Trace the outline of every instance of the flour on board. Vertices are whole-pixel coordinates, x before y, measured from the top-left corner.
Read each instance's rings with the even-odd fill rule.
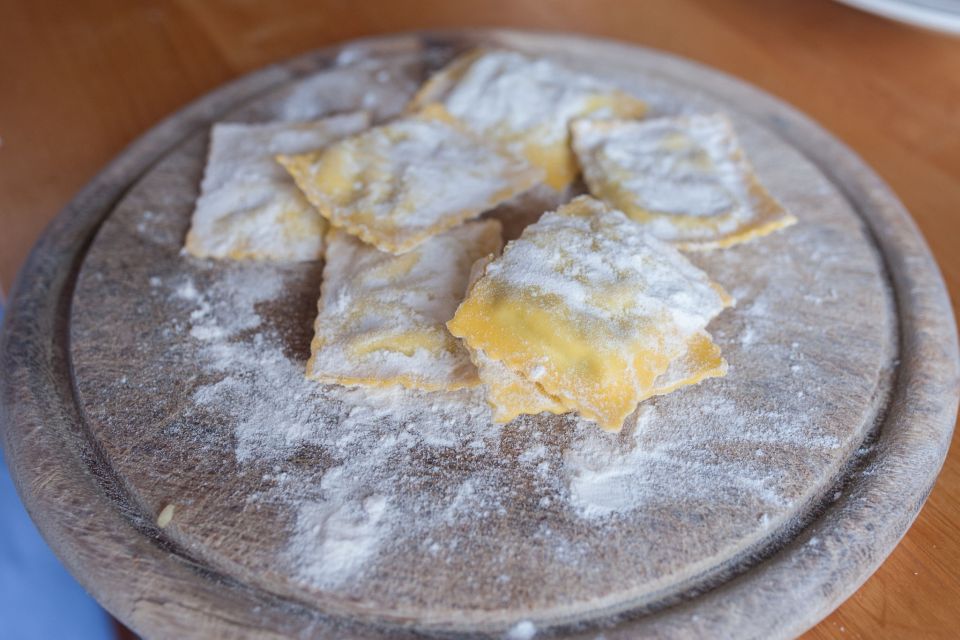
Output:
[[[305,379],[305,360],[284,353],[284,339],[261,316],[262,304],[288,296],[291,267],[261,263],[233,263],[211,289],[192,279],[154,280],[156,292],[166,290],[182,307],[199,364],[211,379],[195,390],[190,411],[223,413],[235,438],[235,457],[240,465],[267,465],[264,493],[249,496],[253,502],[270,501],[288,505],[292,518],[288,547],[278,561],[288,563],[290,574],[313,589],[344,589],[359,582],[399,545],[415,544],[440,562],[460,552],[454,539],[435,536],[442,527],[461,527],[468,539],[478,522],[499,518],[512,506],[515,482],[525,486],[537,508],[591,521],[622,517],[651,504],[692,499],[757,501],[763,514],[782,514],[792,495],[777,464],[776,447],[799,446],[827,449],[838,446],[793,406],[773,415],[764,405],[753,408],[730,402],[723,385],[699,386],[694,407],[680,392],[645,402],[626,422],[620,435],[604,432],[568,413],[545,425],[522,416],[509,425],[495,425],[479,388],[427,393],[396,387],[354,389]],[[710,460],[711,444],[733,439],[754,442],[756,449],[770,454],[739,461]],[[284,462],[305,445],[324,452],[331,462],[313,469]],[[779,291],[772,289],[760,296],[741,285],[736,293],[753,302],[746,309],[779,304]],[[764,341],[757,346],[758,357],[803,363],[799,354],[764,353],[773,347]],[[551,537],[551,553],[560,558],[574,552],[566,540]],[[455,454],[456,464],[445,471],[423,462]],[[757,317],[758,336],[771,330]],[[761,523],[773,528],[778,521],[772,516]],[[737,353],[735,341],[722,344]]]

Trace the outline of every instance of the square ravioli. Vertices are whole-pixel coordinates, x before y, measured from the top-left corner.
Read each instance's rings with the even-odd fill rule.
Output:
[[[546,392],[541,385],[513,371],[502,363],[489,357],[481,350],[471,351],[471,358],[477,367],[480,380],[485,387],[495,422],[506,423],[521,415],[534,415],[545,412],[556,414],[562,414],[577,409],[572,405],[566,405],[559,399]],[[686,386],[695,385],[708,378],[725,376],[727,372],[727,364],[722,356],[721,351],[706,331],[700,331],[689,340],[683,353],[669,364],[667,370],[656,378],[652,388],[639,401],[658,395],[666,395]]]
[[[478,385],[477,372],[462,344],[451,336],[445,326],[465,294],[472,264],[479,258],[499,250],[501,243],[501,226],[496,220],[486,220],[467,223],[434,237],[401,256],[383,252],[334,227],[328,234],[324,277],[310,360],[307,365],[307,377],[323,382],[347,385],[385,386],[398,385],[428,391],[449,390]]]
[[[559,406],[574,410],[608,430],[617,430],[640,401],[657,393],[658,380],[685,353],[692,338],[704,330],[709,321],[732,302],[728,295],[673,247],[654,238],[619,212],[590,197],[580,197],[556,211],[548,213],[505,248],[502,256],[488,264],[447,326],[453,335],[463,339],[470,350],[502,364],[509,371],[534,384]],[[501,418],[518,408],[502,407]],[[497,384],[508,388],[510,380]]]
[[[280,90],[270,102],[276,118],[286,120],[309,120],[331,114],[363,109],[370,113],[373,122],[378,123],[401,114],[412,96],[419,88],[424,73],[422,51],[412,50],[410,44],[397,41],[397,50],[386,55],[369,58],[359,49],[347,48],[341,51],[334,64],[300,79],[287,88]]]
[[[762,186],[738,142],[729,119],[721,115],[696,115],[652,119],[641,121],[617,120],[604,121],[578,120],[572,124],[573,146],[591,194],[606,201],[649,229],[656,236],[686,250],[723,248],[771,233],[796,221]]]
[[[480,381],[485,388],[487,401],[492,411],[492,419],[498,423],[507,423],[522,414],[535,415],[544,412],[559,414],[566,413],[569,409],[556,398],[549,395],[535,382],[529,380],[507,368],[503,363],[489,357],[481,350],[470,350],[470,357],[477,368]],[[488,265],[496,256],[491,254],[476,261],[471,269],[468,293],[475,283],[482,275]]]
[[[533,415],[544,413],[562,414],[572,410],[559,399],[550,395],[538,384],[513,371],[503,363],[488,356],[481,350],[471,351],[471,358],[477,368],[480,381],[485,388],[487,401],[492,411],[492,420],[497,423],[507,423],[521,415]]]
[[[712,338],[708,332],[701,330],[696,333],[687,341],[683,353],[670,363],[667,370],[657,378],[648,397],[668,394],[683,387],[697,384],[708,378],[726,376],[728,367],[719,347],[713,342]],[[726,303],[728,307],[732,300]]]
[[[547,59],[530,57],[517,52],[500,50],[477,50],[461,56],[431,78],[412,101],[412,108],[419,108],[429,103],[440,102],[454,115],[483,136],[498,140],[546,172],[546,183],[560,192],[572,183],[579,171],[569,145],[569,124],[575,118],[587,116],[609,118],[639,117],[647,111],[645,103],[601,79],[569,69]]]
[[[286,167],[306,196],[332,224],[385,251],[399,254],[414,248],[429,238],[474,217],[536,184],[541,179],[542,173],[498,146],[483,140],[468,131],[440,105],[432,105],[421,111],[344,140],[317,153],[279,156],[278,160]]]
[[[185,245],[187,252],[198,257],[292,261],[316,260],[323,256],[323,240],[327,225],[323,218],[305,198],[285,170],[274,161],[277,153],[297,153],[322,147],[340,138],[357,133],[369,126],[369,117],[362,111],[308,122],[282,122],[258,124],[218,123],[212,127],[207,165]]]

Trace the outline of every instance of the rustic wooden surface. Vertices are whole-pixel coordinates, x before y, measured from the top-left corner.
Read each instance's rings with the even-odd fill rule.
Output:
[[[627,9],[619,3],[490,3],[481,8],[442,3],[362,5],[352,3],[276,8],[186,3],[157,5],[101,2],[42,7],[40,3],[6,3],[0,10],[0,96],[0,131],[4,144],[0,158],[0,209],[7,218],[0,251],[5,287],[40,227],[113,153],[152,122],[221,81],[261,64],[346,37],[418,27],[497,24],[585,31],[671,50],[737,74],[793,103],[836,132],[872,163],[903,199],[924,230],[956,298],[958,262],[951,249],[960,195],[960,141],[949,119],[960,94],[960,81],[952,71],[960,62],[960,42],[890,24],[829,3],[649,3]],[[864,588],[813,632],[810,637],[951,636],[958,621],[956,570],[960,549],[954,538],[960,466],[949,463],[920,519],[900,547]]]
[[[431,421],[427,398],[394,397],[393,404],[420,407],[400,420],[350,421],[338,406],[344,401],[363,414],[365,402],[342,397],[340,389],[318,399],[302,375],[319,276],[315,262],[276,266],[185,259],[180,253],[205,158],[206,131],[198,131],[128,189],[87,249],[75,283],[69,324],[72,380],[78,406],[109,470],[121,480],[133,508],[153,515],[175,496],[178,516],[164,536],[211,568],[255,586],[352,619],[376,618],[444,628],[501,629],[524,617],[545,625],[649,605],[652,610],[693,585],[702,590],[753,564],[750,558],[782,547],[820,504],[886,406],[896,352],[898,315],[881,262],[860,216],[879,226],[898,207],[887,197],[863,198],[859,172],[840,154],[798,133],[785,108],[698,67],[650,52],[583,39],[522,33],[403,37],[352,45],[346,58],[365,58],[367,62],[327,69],[337,52],[319,53],[312,65],[325,71],[231,111],[228,119],[255,120],[357,109],[377,88],[379,112],[400,111],[431,69],[472,46],[505,46],[560,58],[581,69],[619,81],[623,89],[645,97],[654,113],[726,111],[764,182],[802,222],[794,229],[739,247],[690,257],[738,298],[737,308],[710,325],[732,368],[728,377],[646,403],[645,425],[613,439],[561,417],[541,415],[498,433],[482,416],[470,419],[472,400],[456,407],[456,433],[474,434],[440,448],[418,439],[411,463],[395,466],[367,457],[363,442],[389,443],[398,433],[418,437],[406,424]],[[328,470],[342,465],[376,474],[337,489],[340,495],[386,496],[392,516],[377,525],[390,539],[366,572],[333,587],[304,578],[302,568],[323,555],[314,533],[305,556],[290,554],[302,514],[314,509]],[[879,562],[901,533],[855,528],[834,535],[850,559],[831,566],[836,577],[821,574],[812,556],[797,562],[787,584],[773,591],[780,605],[750,618],[726,615],[712,623],[780,638],[820,620],[821,611],[804,589],[847,595],[875,565],[852,550],[866,539]],[[602,523],[578,517],[568,487],[569,453],[590,447],[603,445],[607,460],[637,449],[646,453],[623,483],[647,488],[638,507]],[[249,413],[268,412],[263,429],[274,434],[291,422],[280,416],[291,399],[311,415],[311,436],[282,443],[248,432]],[[914,499],[899,491],[870,500],[871,508],[888,512],[887,525],[912,517]],[[286,400],[265,363],[286,353],[297,395]],[[251,311],[245,291],[265,296],[256,306],[263,323],[234,335],[228,327]],[[520,461],[532,447],[560,482],[545,485],[536,468]],[[199,325],[200,335],[215,327],[230,334],[230,347],[191,337]],[[462,496],[510,496],[498,509]],[[492,455],[465,452],[472,438],[482,438]],[[181,290],[188,280],[204,302],[185,301]],[[236,389],[226,395],[220,379],[224,367]],[[97,593],[110,603],[121,589],[107,587]],[[238,395],[258,400],[237,412]],[[901,361],[914,362],[917,354],[904,345]],[[207,367],[211,347],[218,353],[215,372]],[[345,453],[339,443],[345,431],[353,446]],[[275,493],[269,487],[279,472],[285,479]],[[619,494],[616,481],[595,491]],[[237,450],[260,452],[240,463]],[[271,279],[280,277],[284,285],[268,293]],[[191,399],[213,393],[215,399],[198,404]],[[246,372],[251,348],[258,366]],[[909,242],[912,232],[886,233]],[[918,464],[915,480],[932,470]]]

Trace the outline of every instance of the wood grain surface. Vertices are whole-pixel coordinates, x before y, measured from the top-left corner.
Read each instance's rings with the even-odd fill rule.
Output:
[[[662,48],[731,72],[795,104],[851,145],[888,181],[914,215],[939,261],[955,301],[960,290],[960,256],[952,247],[960,227],[960,131],[954,125],[960,98],[960,41],[886,22],[828,2],[540,2],[491,2],[480,5],[439,2],[322,3],[132,2],[102,0],[71,3],[9,1],[0,5],[0,193],[0,281],[6,289],[40,229],[107,160],[151,124],[214,86],[253,68],[350,37],[418,28],[491,25],[576,31]],[[874,577],[834,614],[809,633],[809,637],[954,637],[958,623],[960,544],[955,534],[960,516],[960,458],[952,456],[927,504],[908,536]]]

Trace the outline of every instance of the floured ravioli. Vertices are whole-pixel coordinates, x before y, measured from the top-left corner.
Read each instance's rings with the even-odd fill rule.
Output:
[[[736,138],[729,120],[721,115],[697,115],[643,120],[578,120],[572,124],[573,146],[591,193],[624,212],[659,238],[688,250],[726,247],[764,235],[797,221],[761,185]]]
[[[447,326],[452,334],[463,339],[472,352],[481,352],[480,365],[490,358],[526,383],[534,383],[548,398],[534,398],[531,403],[542,411],[574,410],[608,430],[616,431],[640,401],[655,394],[674,361],[686,355],[691,361],[676,369],[670,387],[722,373],[712,349],[699,346],[691,350],[691,340],[703,334],[707,323],[732,301],[728,295],[675,249],[648,234],[622,214],[589,197],[580,197],[556,211],[548,213],[507,246],[502,256],[488,264]],[[504,402],[495,409],[500,419],[527,412],[527,407],[508,404],[523,396],[517,382],[491,366],[491,403]]]
[[[481,383],[486,387],[487,399],[492,409],[494,422],[506,423],[523,414],[534,415],[545,412],[556,414],[562,414],[577,409],[572,405],[566,405],[558,398],[547,393],[540,384],[515,372],[502,363],[489,357],[481,350],[471,351],[471,358],[477,367]],[[707,332],[701,330],[690,339],[683,354],[672,361],[665,372],[657,377],[652,388],[639,401],[658,395],[665,395],[686,386],[697,384],[710,377],[723,377],[727,372],[727,364],[718,347]]]
[[[683,354],[671,362],[666,371],[658,376],[648,397],[652,396],[669,394],[685,386],[697,384],[708,378],[725,376],[727,372],[727,364],[722,355],[719,346],[714,343],[710,335],[705,331],[701,330],[693,335],[687,342]]]
[[[370,113],[375,124],[403,113],[409,99],[419,87],[423,72],[423,61],[419,53],[399,50],[385,57],[364,58],[362,53],[348,51],[339,56],[335,65],[299,79],[277,94],[278,116],[285,120],[309,120],[329,114],[362,109]]]
[[[515,52],[478,50],[460,57],[431,78],[418,93],[411,105],[415,110],[434,102],[442,102],[453,115],[484,136],[498,140],[546,172],[546,183],[557,190],[563,190],[575,179],[578,169],[569,144],[569,125],[572,119],[585,116],[609,118],[640,117],[646,110],[645,103],[600,79],[568,69],[547,59],[534,58]]]
[[[470,350],[470,356],[478,371],[480,381],[485,388],[487,401],[491,408],[493,420],[498,423],[506,423],[523,414],[535,415],[544,412],[559,414],[565,413],[570,410],[556,398],[549,395],[537,384],[512,371],[502,363],[487,356],[483,350]],[[478,259],[470,269],[470,289],[483,274],[487,266],[496,257],[495,253]]]
[[[278,160],[286,167],[306,196],[332,224],[385,251],[399,254],[414,248],[429,238],[474,217],[536,184],[542,178],[542,173],[495,144],[486,142],[468,131],[440,105],[431,105],[419,112],[344,140],[316,153],[280,156]]]
[[[288,174],[273,160],[277,153],[297,153],[323,147],[340,138],[357,133],[369,126],[368,116],[362,111],[309,122],[285,122],[258,124],[222,123],[213,125],[207,164],[186,242],[186,252],[199,257],[293,261],[314,260],[322,257],[326,222],[302,194]]]
[[[401,256],[383,252],[334,227],[328,234],[323,284],[307,376],[322,382],[350,385],[387,386],[396,384],[428,391],[457,389],[478,384],[477,372],[465,348],[449,334],[444,323],[452,317],[466,290],[471,266],[478,258],[499,250],[501,243],[501,226],[496,220],[486,220],[467,223],[430,239]]]
[[[534,415],[542,413],[562,414],[572,410],[559,399],[550,395],[538,384],[515,372],[502,362],[489,357],[481,350],[471,351],[471,359],[477,367],[480,381],[485,387],[487,401],[492,410],[492,419],[498,423],[507,423],[521,415]]]

